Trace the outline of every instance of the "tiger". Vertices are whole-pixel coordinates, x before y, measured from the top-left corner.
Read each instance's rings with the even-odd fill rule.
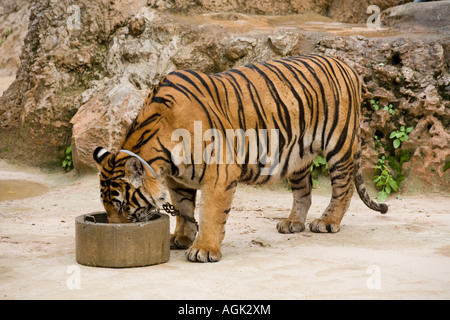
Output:
[[[294,202],[289,216],[279,221],[276,227],[279,233],[297,233],[305,230],[306,217],[311,204],[312,177],[310,167],[314,158],[320,154],[327,160],[332,190],[331,199],[323,214],[309,223],[310,232],[333,233],[340,231],[340,223],[349,206],[355,185],[360,198],[371,209],[386,214],[388,205],[371,200],[364,184],[361,166],[360,112],[362,83],[354,69],[338,59],[314,54],[306,54],[245,65],[210,75],[195,70],[179,70],[168,73],[149,93],[139,113],[122,138],[118,152],[111,152],[102,147],[97,147],[93,154],[100,173],[101,198],[110,223],[124,223],[136,221],[160,208],[168,191],[173,206],[182,214],[176,217],[176,226],[170,238],[171,249],[186,249],[186,258],[193,262],[217,262],[222,258],[221,247],[225,234],[225,224],[231,212],[232,201],[238,184],[263,184],[289,180]],[[207,143],[214,140],[203,137],[198,149],[193,140],[184,142],[186,149],[180,151],[180,139],[174,139],[173,132],[180,128],[193,135],[195,130],[204,134],[212,129],[224,133],[228,130],[276,130],[278,137],[268,136],[266,146],[275,143],[278,147],[277,171],[266,161],[250,162],[249,136],[239,151],[237,142],[230,152],[237,156],[240,151],[246,161],[210,161],[193,161],[198,150],[208,156]],[[194,214],[198,189],[201,193],[198,231]],[[226,152],[214,149],[222,158]],[[172,152],[175,147],[179,152],[178,157]],[[203,126],[198,131],[198,122]]]

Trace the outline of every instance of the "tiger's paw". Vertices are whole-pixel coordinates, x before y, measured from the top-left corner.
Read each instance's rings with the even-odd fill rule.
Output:
[[[192,245],[193,241],[189,238],[188,237],[179,235],[171,234],[170,237],[170,249],[186,249],[188,248]]]
[[[194,245],[189,248],[186,252],[185,254],[187,259],[192,262],[217,262],[221,259],[222,255],[220,249],[206,248],[202,248],[194,244]]]
[[[277,225],[277,229],[279,233],[295,233],[302,232],[305,228],[305,224],[297,220],[286,219],[282,219]]]
[[[310,223],[310,229],[312,232],[321,233],[327,233],[327,232],[331,233],[335,233],[339,231],[340,229],[340,225],[339,223],[335,223],[328,221],[325,219],[316,219]]]

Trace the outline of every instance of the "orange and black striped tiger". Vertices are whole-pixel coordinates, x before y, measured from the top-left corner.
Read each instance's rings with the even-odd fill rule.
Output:
[[[371,200],[365,188],[361,173],[360,128],[361,83],[356,72],[342,61],[318,55],[303,55],[253,64],[210,75],[190,70],[170,72],[150,93],[137,117],[129,128],[120,145],[121,152],[112,153],[100,147],[93,152],[99,168],[102,200],[110,222],[123,222],[138,221],[158,208],[164,199],[163,184],[167,187],[173,204],[188,220],[178,216],[176,228],[171,238],[171,248],[189,248],[185,255],[189,261],[212,262],[221,259],[221,245],[225,232],[225,224],[230,213],[232,201],[238,182],[260,184],[288,178],[293,194],[293,205],[289,218],[279,221],[277,228],[280,233],[302,232],[305,228],[306,215],[311,204],[311,180],[310,165],[317,154],[322,153],[328,163],[332,187],[332,198],[323,215],[309,224],[312,232],[337,232],[352,197],[354,182],[361,200],[371,209],[385,213],[389,207]],[[218,132],[224,136],[229,132],[252,132],[256,134],[257,148],[267,151],[255,161],[249,135],[242,136],[241,144],[219,137]],[[198,234],[193,220],[197,189],[203,193]],[[276,145],[276,168],[267,160],[269,145]],[[194,137],[189,139],[173,134],[181,129]],[[268,140],[257,139],[270,130],[279,134],[264,136]],[[212,148],[211,143],[217,143],[220,148]]]

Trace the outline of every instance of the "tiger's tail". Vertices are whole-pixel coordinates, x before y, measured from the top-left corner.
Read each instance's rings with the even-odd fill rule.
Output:
[[[378,203],[370,198],[369,194],[367,192],[363,179],[362,175],[361,162],[361,153],[360,148],[354,157],[355,162],[354,175],[354,180],[358,194],[361,199],[367,206],[373,210],[378,211],[384,215],[388,210],[388,206],[383,203]]]

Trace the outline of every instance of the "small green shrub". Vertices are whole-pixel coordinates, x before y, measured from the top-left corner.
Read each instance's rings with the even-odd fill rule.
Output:
[[[67,172],[71,171],[73,169],[72,152],[71,146],[70,146],[65,150],[64,155],[62,162],[62,166],[65,170]]]
[[[380,101],[376,101],[372,99],[371,101],[370,99],[370,102],[372,106],[375,110],[379,110],[380,107],[379,102]]]
[[[379,173],[375,175],[373,180],[379,190],[377,198],[378,202],[384,202],[392,191],[398,191],[398,186],[397,182],[394,178],[386,164],[386,160],[383,154],[378,160],[376,167],[376,172]]]
[[[393,106],[394,105],[390,104],[387,106],[383,107],[383,110],[388,111],[390,111],[388,112],[392,115],[395,115],[396,112],[395,111],[393,108]]]
[[[380,137],[374,135],[375,149],[379,153],[377,165],[375,166],[376,173],[373,179],[374,182],[379,191],[377,199],[380,203],[386,200],[387,196],[393,192],[397,192],[401,183],[405,178],[402,172],[402,167],[404,163],[410,160],[410,152],[407,150],[400,150],[401,143],[407,141],[409,133],[413,130],[413,127],[406,128],[402,125],[399,130],[395,130],[391,132],[389,139],[393,139],[391,144],[384,145],[381,141]]]
[[[396,113],[396,111],[394,109],[392,104],[390,104],[388,105],[383,107],[382,110],[387,111],[392,115],[395,115]],[[370,102],[372,106],[375,110],[379,110],[380,108],[380,102],[372,99]]]
[[[413,129],[413,127],[409,127],[405,129],[405,127],[401,125],[400,130],[394,130],[390,135],[390,139],[391,139],[395,138],[393,142],[393,145],[395,149],[399,148],[401,144],[401,142],[404,142],[408,140],[408,135]]]

